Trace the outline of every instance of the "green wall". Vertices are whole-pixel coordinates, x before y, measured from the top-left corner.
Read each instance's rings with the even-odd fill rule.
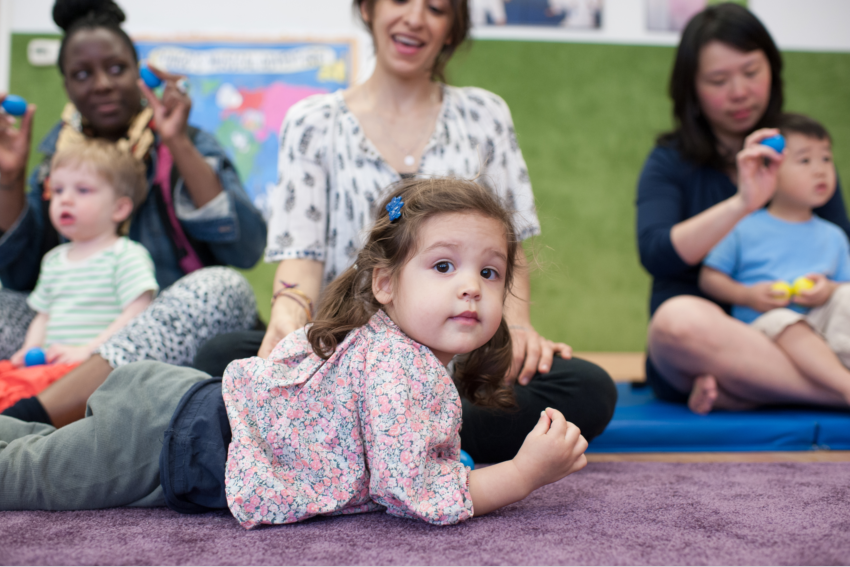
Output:
[[[509,103],[535,192],[544,233],[532,244],[537,266],[533,275],[533,320],[539,331],[551,338],[564,341],[581,350],[642,350],[644,346],[649,279],[638,263],[634,234],[634,199],[637,176],[657,134],[671,126],[666,86],[674,52],[672,48],[553,43],[478,41],[454,59],[447,73],[452,84],[479,86],[496,92]],[[833,134],[837,167],[847,172],[850,160],[850,54],[786,53],[787,109],[807,113],[824,122]],[[26,44],[33,36],[14,35],[11,91],[40,105],[35,134],[39,138],[51,127],[65,101],[58,72],[51,68],[32,68],[26,61]],[[274,266],[262,264],[247,273],[256,290],[261,312],[267,317]]]

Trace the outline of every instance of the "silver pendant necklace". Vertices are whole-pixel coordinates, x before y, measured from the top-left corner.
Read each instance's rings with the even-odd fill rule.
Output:
[[[396,148],[400,151],[403,156],[403,162],[406,167],[413,167],[416,163],[416,158],[413,153],[422,146],[430,137],[432,131],[426,131],[425,136],[418,139],[414,145],[408,148],[401,146],[388,132],[385,122],[382,117],[381,126],[384,134]],[[442,106],[438,106],[438,117],[441,107]],[[430,120],[426,123],[430,125]]]
[[[403,162],[406,167],[414,167],[416,160],[414,153],[430,136],[430,132],[426,132],[425,136],[418,139],[414,145],[408,148],[401,146],[387,131],[384,127],[384,134],[400,152],[404,155]]]

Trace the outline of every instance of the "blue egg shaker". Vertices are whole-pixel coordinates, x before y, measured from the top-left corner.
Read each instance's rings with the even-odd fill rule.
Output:
[[[6,97],[2,103],[2,109],[7,113],[14,116],[21,116],[25,114],[27,109],[27,102],[20,96],[9,94]]]

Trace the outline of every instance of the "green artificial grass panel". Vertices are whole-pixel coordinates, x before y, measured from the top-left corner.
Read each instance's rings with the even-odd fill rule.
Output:
[[[637,178],[657,134],[672,127],[671,106],[666,91],[675,50],[667,47],[477,41],[469,53],[459,55],[449,72],[453,84],[479,86],[500,94],[509,104],[534,188],[544,234],[534,244],[541,266],[532,277],[532,319],[539,331],[547,337],[568,342],[580,350],[639,350],[644,349],[650,279],[638,262],[635,239],[634,204]],[[806,113],[824,122],[833,134],[837,167],[850,162],[850,53],[785,53],[786,109]],[[850,181],[843,186],[845,198],[850,197]]]
[[[634,204],[636,180],[656,134],[670,126],[669,108],[664,91],[674,51],[670,48],[548,43],[477,41],[469,53],[461,55],[450,69],[450,78],[454,84],[480,86],[501,95],[510,106],[521,147],[529,169],[543,231],[532,245],[540,265],[532,276],[532,318],[537,330],[549,338],[567,342],[579,350],[640,350],[644,347],[649,279],[638,263],[634,232]]]
[[[785,64],[786,110],[806,114],[821,122],[829,131],[833,141],[834,160],[838,171],[843,180],[842,192],[846,202],[850,204],[850,103],[850,53],[806,53],[795,52],[783,54]]]
[[[270,264],[260,260],[254,268],[247,270],[239,270],[246,278],[254,290],[259,314],[263,321],[267,323],[269,319],[271,308],[270,304],[273,290],[272,286],[277,264]]]

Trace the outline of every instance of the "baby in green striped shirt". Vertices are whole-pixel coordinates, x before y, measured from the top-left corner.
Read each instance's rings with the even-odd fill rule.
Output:
[[[85,141],[60,149],[53,157],[49,182],[45,184],[50,194],[49,217],[56,230],[69,241],[48,252],[42,260],[38,282],[27,302],[37,314],[28,329],[23,347],[12,356],[11,363],[22,367],[25,352],[34,347],[45,347],[48,363],[75,363],[87,359],[98,346],[148,307],[158,290],[152,259],[145,247],[125,237],[132,212],[146,197],[147,185],[142,164],[112,144],[96,141]]]

